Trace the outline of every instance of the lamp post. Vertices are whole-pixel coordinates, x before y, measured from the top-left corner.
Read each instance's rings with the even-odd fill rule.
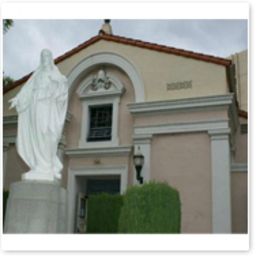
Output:
[[[133,156],[134,162],[135,167],[137,175],[136,177],[140,184],[143,184],[143,177],[141,176],[141,172],[144,162],[144,157],[141,153],[140,151],[140,147],[138,147],[138,149],[137,153]]]

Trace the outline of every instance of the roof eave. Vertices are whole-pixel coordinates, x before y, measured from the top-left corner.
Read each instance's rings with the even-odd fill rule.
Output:
[[[100,40],[106,40],[138,47],[152,50],[185,57],[195,59],[228,67],[232,64],[232,61],[227,59],[222,58],[193,52],[166,46],[132,39],[119,36],[104,34],[106,33],[101,33],[93,37],[81,44],[69,51],[58,57],[53,61],[57,64],[86,48]],[[17,80],[11,85],[3,89],[4,94],[15,88],[20,85],[27,81],[33,72],[32,72]]]

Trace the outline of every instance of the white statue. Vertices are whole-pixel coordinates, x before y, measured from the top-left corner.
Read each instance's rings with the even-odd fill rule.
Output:
[[[42,180],[53,181],[61,178],[61,171],[63,167],[57,155],[58,144],[61,138],[64,123],[67,110],[68,96],[68,92],[67,79],[60,72],[53,62],[52,53],[45,48],[41,53],[40,65],[15,97],[9,101],[11,104],[10,108],[15,107],[18,113],[17,151],[22,158],[32,170],[22,175],[24,180]]]

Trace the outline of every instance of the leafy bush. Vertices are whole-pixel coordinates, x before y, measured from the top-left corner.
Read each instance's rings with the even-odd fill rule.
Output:
[[[158,183],[152,182],[141,186],[134,186],[128,189],[124,198],[124,201],[119,220],[119,225],[118,229],[119,233],[180,233],[181,215],[179,193],[175,189],[164,183]]]
[[[87,233],[117,233],[118,229],[118,222],[121,208],[123,203],[123,199],[121,195],[113,195],[102,193],[104,194],[92,195],[88,198],[87,213]]]

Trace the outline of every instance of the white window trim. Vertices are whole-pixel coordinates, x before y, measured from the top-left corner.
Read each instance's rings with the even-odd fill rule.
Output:
[[[127,188],[127,184],[128,166],[126,165],[109,165],[103,166],[97,165],[99,166],[88,166],[88,167],[73,169],[75,168],[69,168],[68,173],[68,202],[67,200],[68,206],[67,204],[68,215],[67,230],[69,233],[73,233],[74,231],[75,220],[76,204],[75,198],[76,194],[76,177],[83,176],[97,176],[104,175],[108,176],[113,175],[118,175],[120,178],[120,194],[126,193],[125,192]]]
[[[79,86],[77,92],[81,100],[82,104],[82,109],[81,132],[80,137],[78,145],[81,148],[89,148],[110,147],[114,147],[119,145],[118,129],[119,106],[120,102],[120,96],[124,93],[125,89],[122,83],[116,78],[111,74],[107,73],[107,75],[110,79],[116,89],[114,90],[91,92],[91,90],[88,94],[88,90],[90,86],[92,78],[91,76],[86,78]],[[107,105],[112,104],[112,133],[111,140],[105,141],[87,141],[87,137],[89,133],[89,110],[90,106],[103,105]]]
[[[118,113],[119,101],[119,97],[113,98],[106,97],[101,99],[89,100],[83,103],[82,119],[81,132],[79,143],[79,148],[84,148],[88,147],[88,148],[117,146],[119,145],[118,130]],[[112,104],[113,109],[112,116],[112,133],[111,140],[107,141],[97,141],[95,142],[91,141],[87,141],[87,137],[89,133],[89,119],[90,121],[89,114],[89,108],[90,106],[99,105],[109,105],[107,104]]]

